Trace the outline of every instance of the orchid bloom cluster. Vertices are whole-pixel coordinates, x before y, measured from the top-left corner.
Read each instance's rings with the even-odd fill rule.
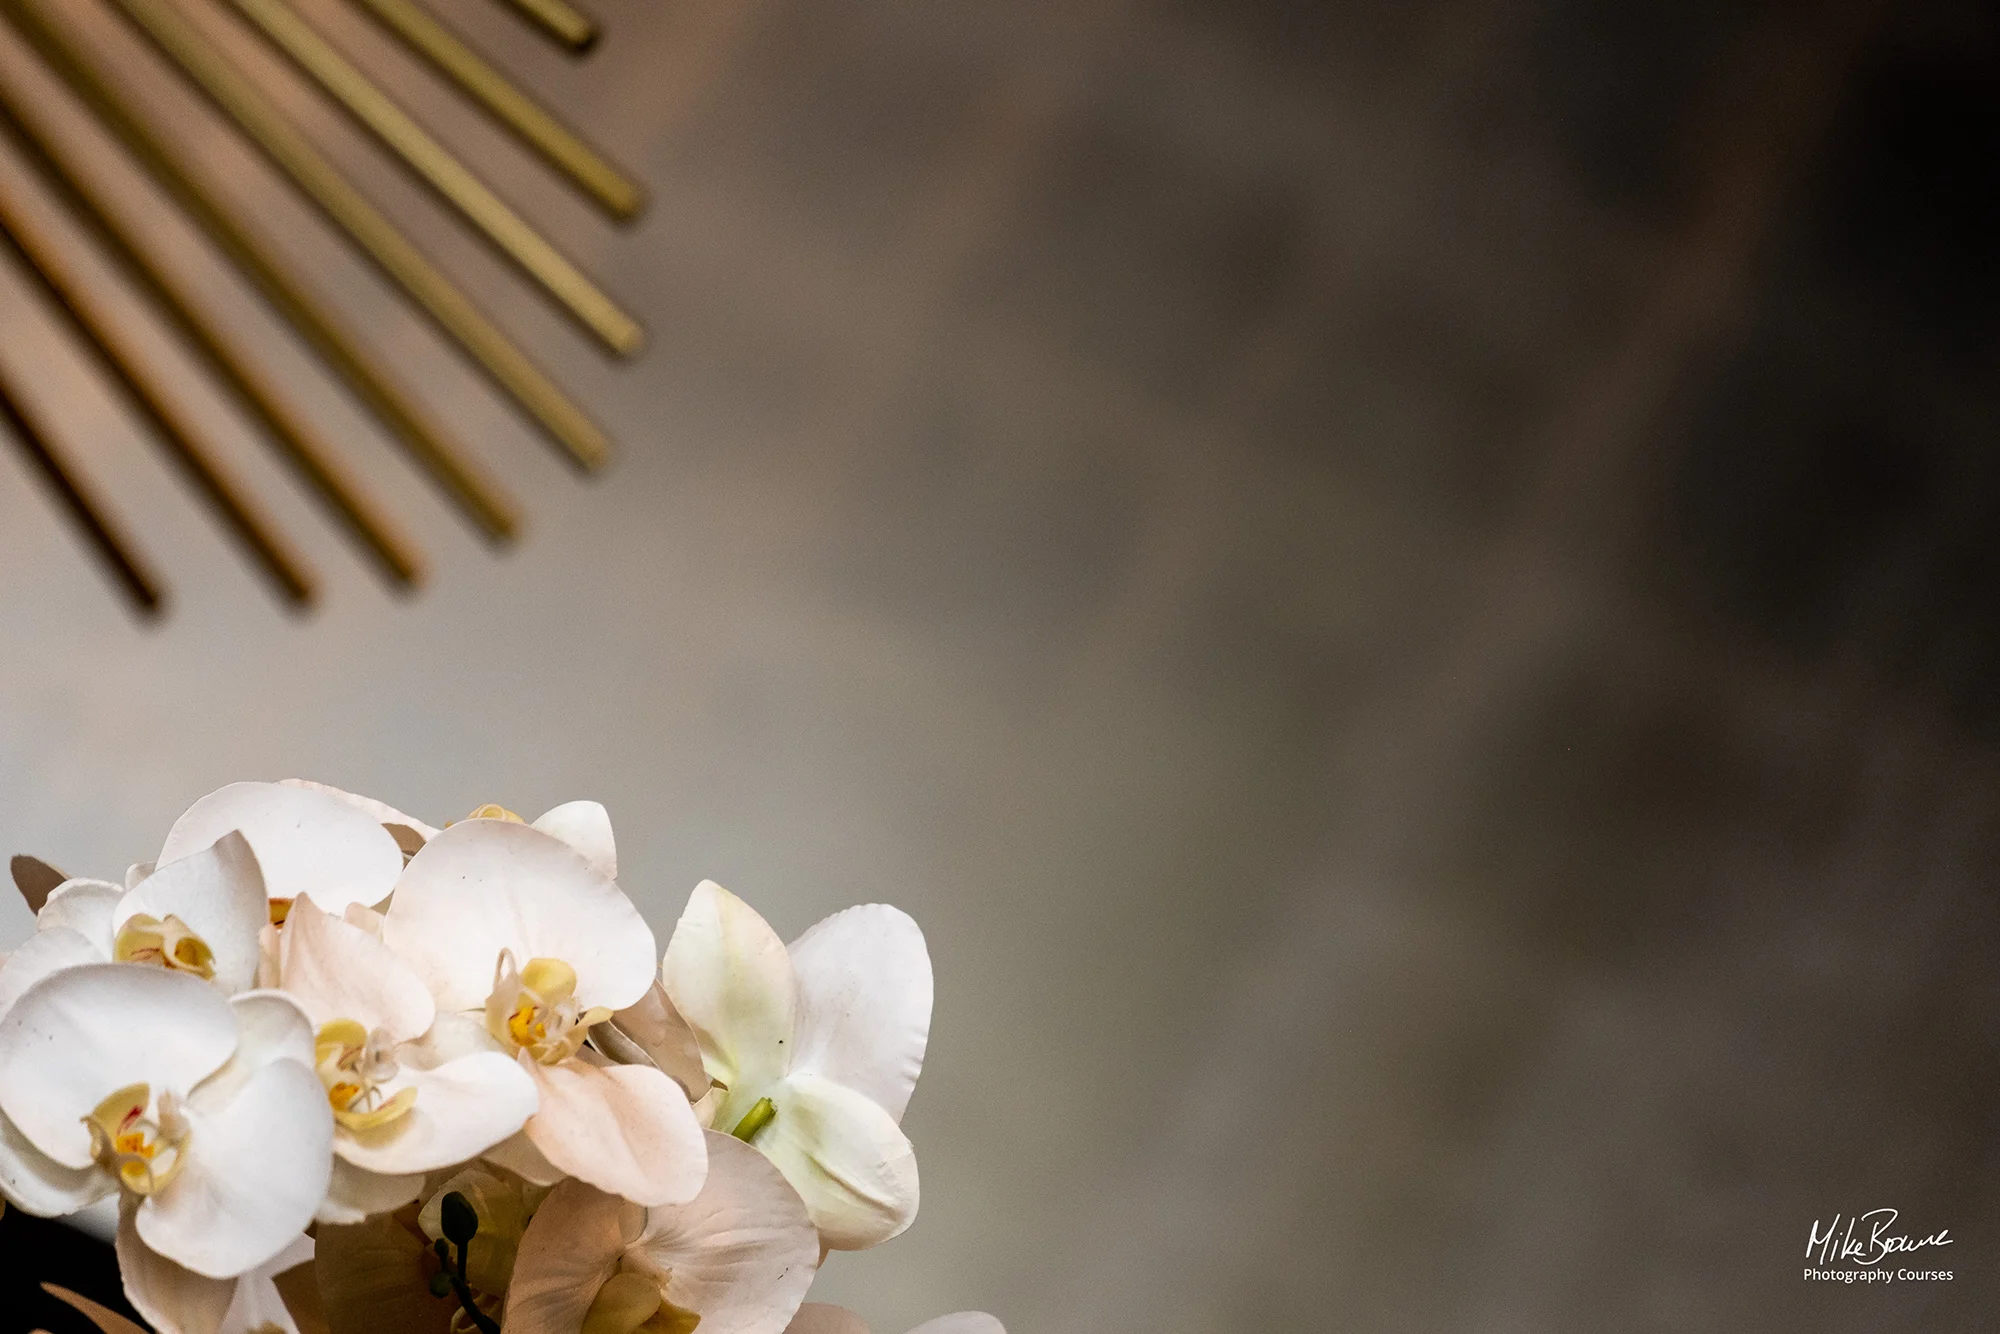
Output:
[[[0,1194],[24,1212],[55,1217],[115,1198],[117,1255],[128,1300],[162,1334],[688,1334],[867,1334],[857,1316],[803,1299],[829,1251],[871,1248],[908,1228],[919,1206],[915,1153],[899,1125],[924,1060],[933,997],[928,951],[914,920],[884,904],[848,908],[785,945],[756,911],[713,882],[696,887],[664,951],[618,883],[613,829],[602,805],[572,801],[530,822],[494,805],[440,830],[368,798],[298,781],[232,784],[200,800],[174,824],[157,856],[114,881],[62,877],[28,858],[15,861],[39,929],[0,964]],[[922,1334],[1000,1334],[993,1317],[965,1312],[925,1324]]]

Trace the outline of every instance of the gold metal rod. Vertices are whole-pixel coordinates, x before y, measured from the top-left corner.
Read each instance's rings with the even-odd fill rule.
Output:
[[[609,438],[478,307],[352,185],[215,46],[166,0],[112,0],[115,5],[276,163],[317,206],[445,331],[584,468],[596,468],[609,458]]]
[[[505,0],[510,6],[543,32],[577,54],[588,51],[598,39],[599,31],[595,21],[563,0]]]
[[[38,471],[62,508],[78,528],[140,615],[153,618],[164,609],[164,589],[123,531],[47,437],[17,395],[4,372],[0,370],[0,420],[5,422],[26,460]]]
[[[252,496],[213,456],[144,359],[126,327],[83,284],[54,237],[5,189],[0,187],[0,246],[12,251],[108,372],[154,429],[172,461],[195,486],[214,513],[277,590],[291,605],[303,607],[313,600],[314,584],[301,558],[277,532]],[[0,122],[17,141],[22,136],[2,107]]]
[[[636,216],[645,204],[643,188],[487,61],[439,19],[414,0],[350,0],[368,12],[509,130],[603,207],[613,217],[624,221]]]
[[[20,93],[0,78],[0,102],[18,128],[29,157],[76,215],[89,222],[100,238],[183,337],[258,422],[284,458],[322,500],[396,588],[410,588],[422,581],[421,557],[367,497],[320,433],[288,403],[281,388],[179,289],[172,278],[151,259],[42,134]],[[53,35],[16,0],[0,0],[0,9],[44,54],[52,54],[56,44],[44,45],[38,38]]]
[[[512,539],[518,529],[518,516],[512,501],[470,461],[465,449],[406,391],[367,346],[283,260],[234,217],[165,138],[154,133],[115,90],[50,25],[13,0],[3,5],[55,72],[258,289],[268,302],[298,331],[487,539],[501,544]]]
[[[491,243],[614,353],[627,357],[637,351],[645,339],[640,325],[538,230],[519,215],[459,159],[282,0],[228,0],[232,7],[459,213]]]

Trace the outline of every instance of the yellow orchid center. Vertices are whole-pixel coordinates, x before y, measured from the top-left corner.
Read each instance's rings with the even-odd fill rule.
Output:
[[[214,977],[213,951],[204,940],[176,916],[170,914],[163,920],[137,913],[125,922],[114,943],[114,960],[158,966],[174,971],[191,972],[205,979]]]
[[[105,1098],[84,1121],[91,1132],[93,1158],[125,1188],[142,1197],[154,1194],[170,1183],[182,1167],[190,1126],[179,1110],[179,1100],[171,1093],[163,1093],[155,1106],[149,1085],[141,1083],[122,1088]]]
[[[613,1275],[599,1290],[584,1318],[580,1334],[692,1334],[702,1318],[696,1313],[674,1305],[664,1294],[669,1276],[628,1270]]]
[[[520,815],[498,804],[488,803],[473,810],[466,819],[489,819],[518,824],[527,823]]]
[[[416,1099],[417,1089],[408,1086],[388,1096],[382,1086],[397,1075],[398,1068],[391,1055],[393,1043],[384,1031],[369,1032],[356,1020],[339,1018],[323,1026],[316,1035],[315,1062],[337,1124],[351,1131],[362,1131],[388,1124],[407,1114]]]
[[[578,978],[572,967],[560,959],[536,958],[518,969],[510,951],[502,951],[496,964],[495,982],[486,1005],[486,1023],[490,1035],[513,1051],[526,1051],[538,1062],[551,1065],[575,1056],[587,1037],[591,1027],[610,1018],[612,1011],[602,1006],[579,1011],[574,998]]]

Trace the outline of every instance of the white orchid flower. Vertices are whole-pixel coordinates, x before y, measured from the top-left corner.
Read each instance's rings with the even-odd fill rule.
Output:
[[[898,1126],[922,1067],[934,991],[930,963],[922,934],[911,917],[887,905],[865,905],[839,912],[811,928],[788,950],[761,916],[723,888],[706,881],[695,890],[667,948],[661,969],[666,991],[699,1040],[707,1072],[719,1087],[705,1102],[708,1123],[754,1145],[772,1159],[802,1197],[826,1247],[861,1250],[898,1235],[915,1217],[919,1195],[915,1153]]]
[[[98,880],[72,879],[55,888],[37,915],[37,931],[0,966],[0,1014],[38,981],[59,969],[90,963],[126,962],[147,964],[208,979],[228,995],[252,988],[259,964],[259,935],[267,920],[266,885],[257,859],[242,834],[228,830],[209,844],[166,863],[131,889]]]
[[[375,906],[390,894],[404,865],[404,851],[388,824],[420,836],[428,827],[376,801],[293,779],[282,783],[246,782],[232,783],[200,799],[172,825],[157,861],[162,867],[234,830],[241,833],[254,853],[264,877],[272,921],[282,921],[287,906],[299,895],[309,893],[322,910],[338,915],[350,904]]]
[[[497,1051],[471,1052],[432,1066],[416,1041],[431,1028],[437,1009],[428,988],[404,960],[368,931],[323,912],[309,895],[296,899],[278,940],[277,985],[302,1005],[316,1030],[316,1065],[335,1123],[333,1181],[319,1220],[328,1223],[353,1223],[417,1199],[427,1174],[467,1161],[518,1132],[537,1106],[535,1083],[513,1060]]]
[[[522,1238],[506,1303],[506,1334],[682,1334],[699,1326],[701,1334],[782,1334],[813,1280],[819,1256],[817,1236],[800,1198],[766,1157],[731,1137],[708,1132],[708,1176],[700,1194],[688,1204],[645,1209],[573,1179],[556,1187],[537,1211]]]
[[[544,1185],[568,1175],[643,1205],[685,1202],[699,1192],[707,1160],[701,1129],[684,1092],[668,1075],[649,1065],[611,1065],[583,1047],[591,1026],[642,1000],[653,981],[653,933],[604,868],[610,849],[609,823],[595,803],[577,803],[595,809],[596,818],[564,807],[601,851],[595,856],[578,850],[564,837],[506,818],[474,818],[449,827],[430,840],[404,870],[382,923],[382,941],[408,961],[435,997],[439,1012],[429,1046],[442,1057],[470,1050],[501,1051],[514,1058],[535,1082],[539,1107],[519,1135],[486,1156]]]
[[[232,1280],[203,1277],[159,1256],[139,1241],[127,1210],[116,1237],[116,1253],[127,1298],[157,1334],[300,1334],[299,1326],[286,1305],[275,1280],[278,1276],[314,1260],[314,1242],[306,1235],[295,1236],[275,1256]]]
[[[819,1303],[805,1303],[799,1310],[784,1334],[871,1334],[870,1327],[858,1315],[841,1307]],[[1004,1326],[998,1319],[984,1312],[959,1312],[929,1320],[912,1330],[909,1334],[1005,1334]]]
[[[190,973],[119,964],[86,964],[53,973],[26,991],[0,1021],[0,1191],[25,1211],[44,1216],[67,1214],[119,1191],[136,1242],[199,1277],[229,1280],[271,1259],[310,1222],[328,1187],[334,1129],[325,1093],[313,1069],[313,1026],[296,1002],[276,992],[249,992],[231,999]]]

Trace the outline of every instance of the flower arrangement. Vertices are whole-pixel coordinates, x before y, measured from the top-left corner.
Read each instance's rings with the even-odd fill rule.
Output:
[[[932,972],[922,932],[904,912],[874,903],[835,913],[787,946],[756,911],[711,881],[696,887],[664,951],[618,883],[613,827],[601,804],[573,801],[529,822],[495,805],[439,830],[371,799],[295,780],[230,785],[201,799],[173,824],[155,861],[132,866],[119,884],[15,865],[39,929],[0,964],[0,1195],[32,1215],[62,1216],[115,1196],[117,1260],[130,1304],[162,1334],[868,1334],[852,1313],[803,1300],[829,1251],[871,1248],[908,1228],[919,1205],[915,1155],[899,1124],[924,1060],[932,1001]],[[921,1334],[1002,1334],[992,1316],[964,1312],[924,1324]],[[107,1332],[131,1325],[76,1298]]]

